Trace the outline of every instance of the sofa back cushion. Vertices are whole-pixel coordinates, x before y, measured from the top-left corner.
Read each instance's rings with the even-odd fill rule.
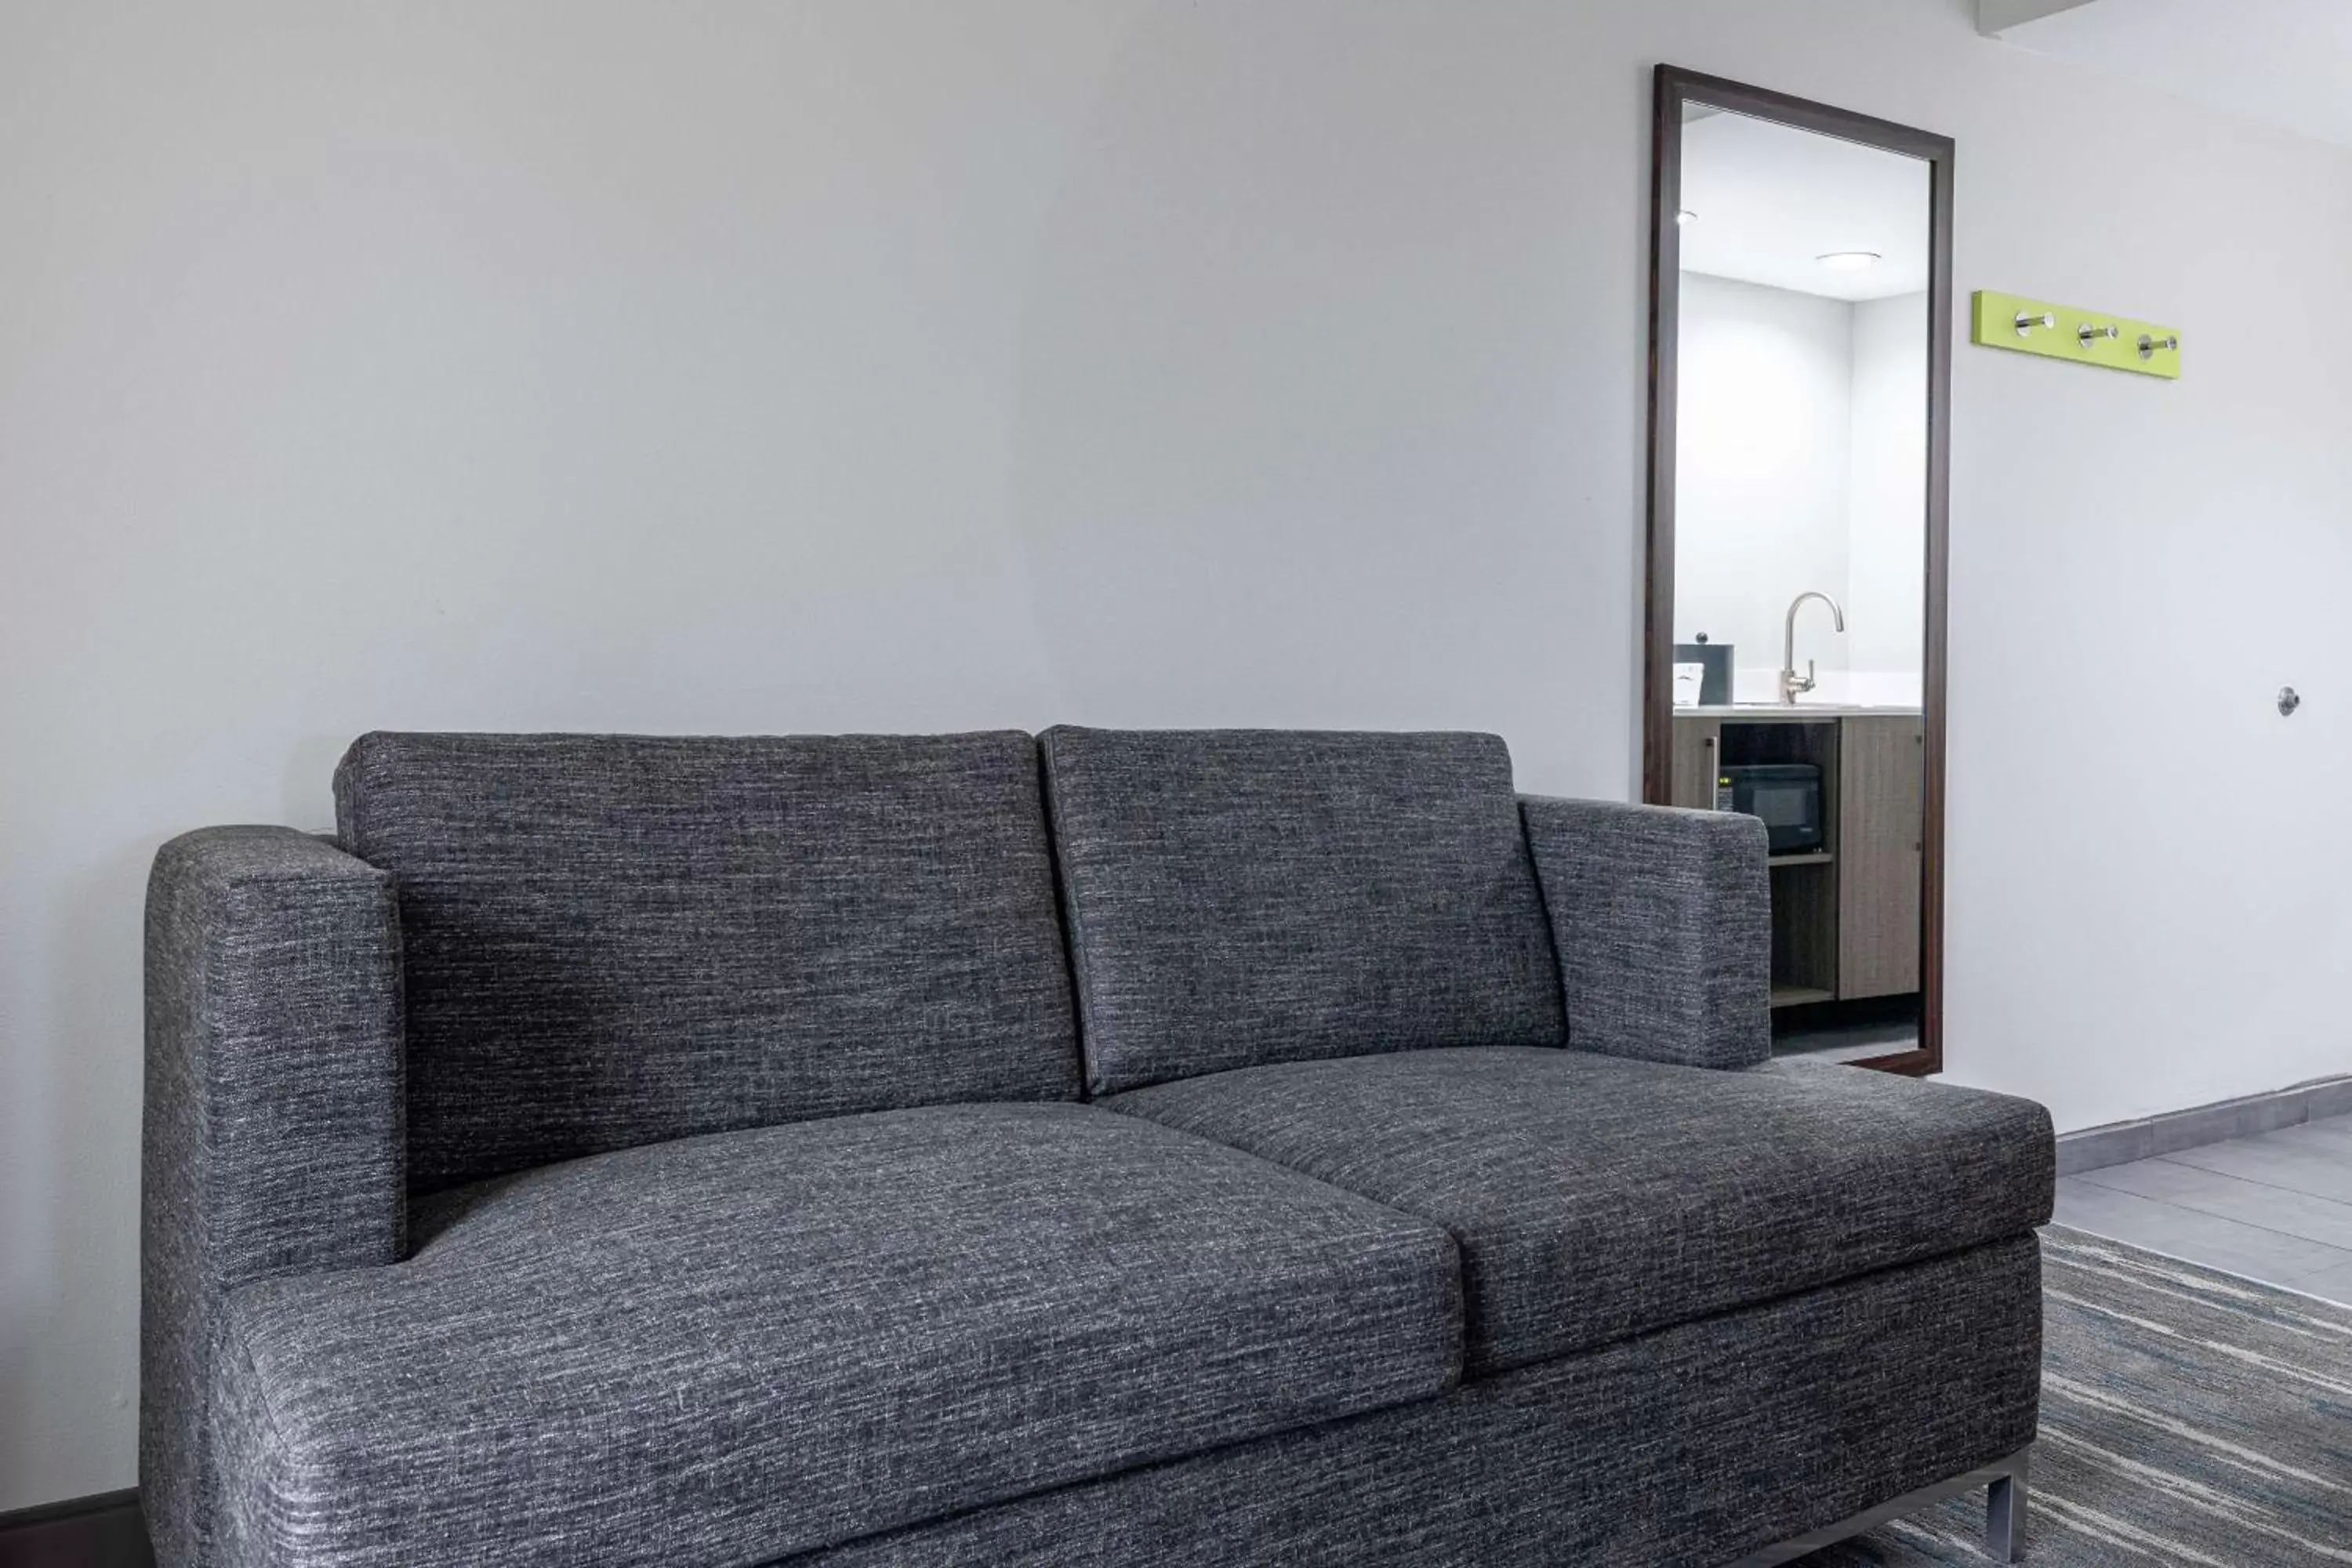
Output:
[[[688,738],[372,734],[354,743],[336,773],[343,847],[394,878],[405,952],[410,1190],[428,1192],[493,1173],[690,1134],[934,1102],[1076,1098],[1078,1057],[1033,740],[1020,731],[939,737]]]
[[[1433,1047],[1562,1045],[1565,1036],[1560,981],[1522,828],[1507,747],[1494,735],[1255,731],[1111,731],[1063,727],[1043,736],[1047,787],[1076,973],[1088,1080],[1097,1094],[1257,1064]]]

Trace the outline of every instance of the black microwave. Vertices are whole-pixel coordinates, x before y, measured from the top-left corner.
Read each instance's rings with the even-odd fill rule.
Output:
[[[1771,855],[1809,852],[1825,847],[1821,768],[1815,764],[1771,763],[1726,766],[1717,776],[1716,809],[1756,816],[1766,824]]]

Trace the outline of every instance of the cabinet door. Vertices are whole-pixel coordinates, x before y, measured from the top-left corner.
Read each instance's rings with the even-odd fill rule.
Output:
[[[1669,805],[1692,809],[1714,809],[1716,781],[1720,763],[1720,721],[1713,719],[1680,718],[1674,719]]]
[[[1911,993],[1919,988],[1924,744],[1924,723],[1916,716],[1869,716],[1844,719],[1840,753],[1839,845],[1839,996],[1862,998]]]

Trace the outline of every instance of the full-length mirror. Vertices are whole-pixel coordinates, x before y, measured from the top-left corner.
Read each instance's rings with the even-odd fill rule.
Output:
[[[1941,672],[1949,363],[1951,142],[1929,133],[1666,67],[1657,76],[1649,596],[1645,644],[1645,796],[1653,801],[1759,816],[1770,837],[1775,1051],[1922,1072],[1940,1069]]]

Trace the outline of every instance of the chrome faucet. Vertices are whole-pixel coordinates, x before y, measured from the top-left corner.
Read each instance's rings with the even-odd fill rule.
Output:
[[[1835,630],[1842,634],[1845,628],[1843,611],[1834,600],[1825,594],[1814,590],[1799,594],[1788,609],[1785,629],[1783,666],[1780,673],[1780,703],[1794,706],[1800,694],[1812,690],[1817,683],[1814,661],[1809,658],[1804,676],[1796,674],[1794,661],[1794,637],[1797,612],[1807,600],[1818,599],[1828,606],[1833,617]]]

